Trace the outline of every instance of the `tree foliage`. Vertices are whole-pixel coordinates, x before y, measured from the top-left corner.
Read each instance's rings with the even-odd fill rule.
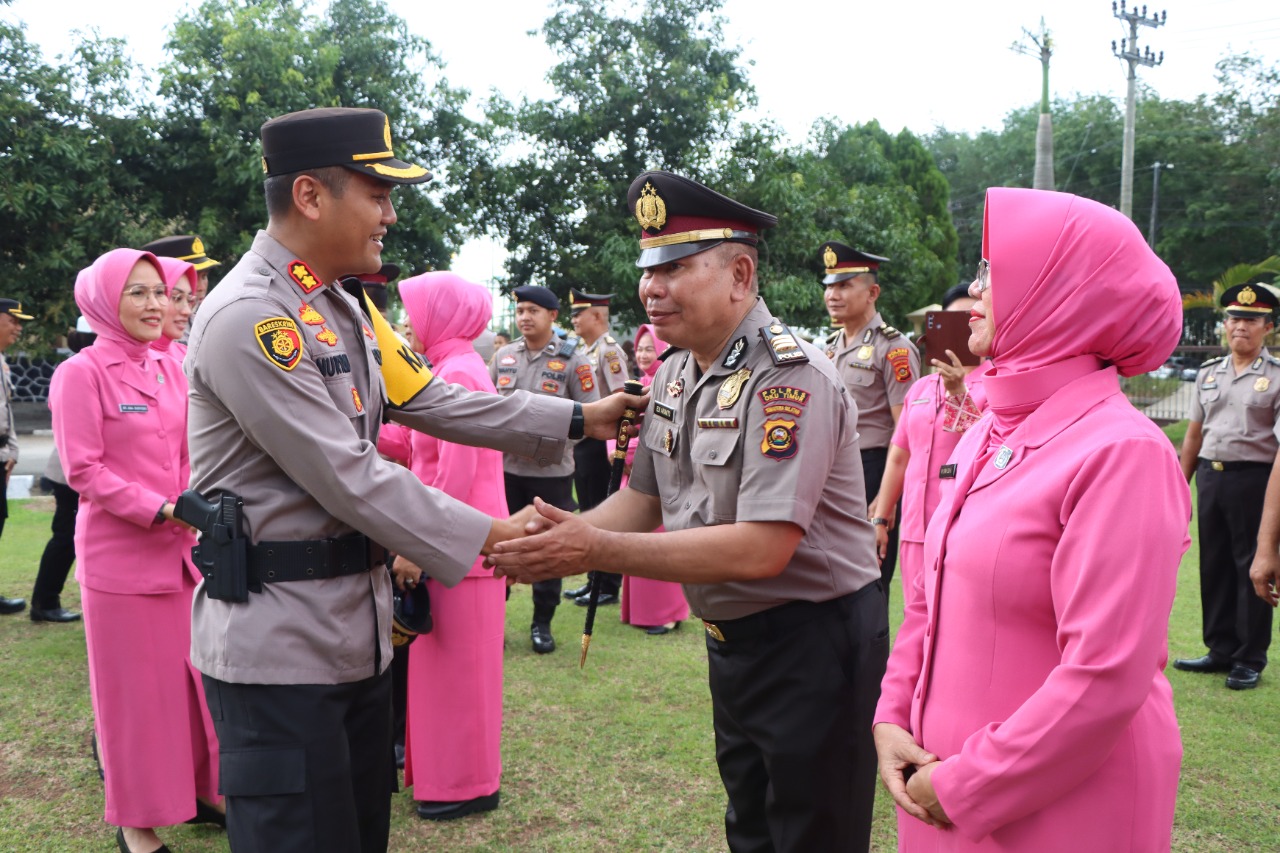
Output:
[[[507,286],[538,282],[565,296],[570,286],[625,296],[614,304],[632,319],[639,315],[635,294],[635,223],[625,207],[626,191],[633,178],[647,168],[663,168],[697,178],[706,176],[717,152],[725,147],[737,110],[755,97],[744,70],[737,64],[738,50],[724,46],[717,0],[655,0],[639,7],[574,0],[559,0],[541,32],[561,61],[548,75],[556,93],[553,99],[512,104],[498,97],[489,102],[488,115],[496,130],[487,167],[477,173],[471,187],[486,230],[503,240],[509,253]]]
[[[21,26],[0,22],[0,113],[6,117],[0,124],[0,278],[4,279],[3,296],[22,299],[40,317],[46,341],[73,324],[77,313],[72,290],[76,273],[108,248],[133,243],[144,231],[153,199],[131,167],[149,151],[148,113],[136,98],[138,74],[125,58],[121,41],[94,37],[83,39],[71,55],[53,64],[46,63]]]
[[[169,231],[199,231],[213,254],[235,258],[247,248],[256,230],[265,223],[259,129],[267,119],[293,111],[324,106],[376,107],[389,114],[400,158],[422,163],[444,177],[465,169],[473,147],[473,126],[459,112],[466,93],[450,88],[440,72],[440,62],[425,39],[417,36],[379,0],[334,0],[323,19],[307,12],[306,4],[273,0],[209,0],[177,20],[167,46],[171,59],[162,69],[160,92],[167,105],[160,123],[161,155],[155,158],[148,178],[160,189]],[[460,214],[449,215],[457,194],[446,189],[405,189],[396,193],[399,222],[389,237],[386,258],[409,270],[445,266],[462,239]]]

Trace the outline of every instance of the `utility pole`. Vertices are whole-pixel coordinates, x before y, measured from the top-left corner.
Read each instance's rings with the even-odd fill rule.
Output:
[[[1148,239],[1149,245],[1154,251],[1156,245],[1157,225],[1157,212],[1159,193],[1159,178],[1162,168],[1173,169],[1175,165],[1156,161],[1152,164],[1153,176],[1152,196]]]
[[[1148,47],[1141,53],[1138,47],[1138,25],[1154,28],[1164,24],[1167,18],[1167,12],[1147,14],[1147,6],[1143,5],[1140,12],[1136,6],[1131,11],[1126,9],[1125,0],[1120,0],[1119,9],[1112,0],[1113,16],[1129,23],[1130,37],[1121,40],[1119,47],[1112,41],[1113,55],[1128,62],[1126,114],[1123,145],[1120,210],[1125,215],[1132,218],[1133,169],[1136,111],[1136,67],[1141,64],[1148,67],[1163,64],[1163,50],[1158,56]]]
[[[1038,56],[1042,65],[1042,91],[1040,112],[1037,129],[1033,185],[1033,189],[1055,190],[1053,151],[1053,139],[1049,100],[1049,66],[1052,53],[1052,43],[1049,32],[1042,17],[1039,36],[1023,27],[1024,36],[1032,43],[1016,42],[1010,48],[1020,54]]]

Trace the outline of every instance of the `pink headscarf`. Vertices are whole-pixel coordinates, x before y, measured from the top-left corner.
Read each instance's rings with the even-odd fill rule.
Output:
[[[468,281],[452,272],[443,271],[426,273],[406,279],[399,284],[399,292],[412,327],[429,361],[436,365],[462,350],[473,351],[472,343],[484,330],[492,315],[492,296],[485,287]]]
[[[1115,365],[1121,375],[1133,376],[1156,368],[1168,358],[1181,338],[1183,319],[1181,296],[1173,274],[1148,246],[1135,225],[1121,213],[1098,202],[1064,193],[1014,188],[990,188],[986,194],[982,255],[990,262],[995,333],[991,354],[1000,375],[1022,372],[1088,354]]]
[[[193,265],[188,262],[175,258],[157,255],[156,259],[159,263],[162,277],[165,283],[166,291],[172,296],[173,289],[181,278],[186,276],[193,295],[198,287],[198,273]],[[152,348],[162,352],[167,352],[173,344],[173,339],[162,331],[161,337],[151,343]]]
[[[638,327],[633,343],[638,348],[642,336],[646,334],[650,336],[654,343],[656,356],[660,357],[668,349],[670,345],[659,337],[651,324],[643,324]],[[653,378],[662,362],[656,360],[644,372],[640,380],[645,387],[651,385]]]
[[[102,255],[78,274],[74,289],[76,303],[100,339],[114,342],[130,356],[142,357],[150,347],[150,342],[138,341],[126,331],[120,319],[120,303],[129,274],[138,262],[144,259],[155,265],[163,280],[164,273],[157,258],[148,252],[127,248],[117,248]]]

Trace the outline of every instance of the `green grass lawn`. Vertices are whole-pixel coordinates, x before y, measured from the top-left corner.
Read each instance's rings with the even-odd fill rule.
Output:
[[[616,607],[602,610],[585,670],[579,670],[577,649],[583,610],[562,605],[553,626],[561,650],[544,658],[532,654],[528,639],[530,592],[522,586],[512,596],[507,619],[506,718],[501,809],[487,815],[438,825],[416,819],[408,792],[395,795],[391,841],[392,851],[472,851],[723,851],[723,795],[714,760],[704,644],[696,621],[680,631],[656,638],[618,623]],[[23,613],[0,620],[0,851],[114,851],[114,830],[102,823],[103,795],[90,752],[91,717],[82,625],[35,625]],[[1238,693],[1224,689],[1222,676],[1198,676],[1169,670],[1186,748],[1173,846],[1178,851],[1259,851],[1280,849],[1280,751],[1274,746],[1280,713],[1280,677],[1267,672],[1259,689]],[[51,517],[51,501],[14,502],[0,549],[0,593],[27,598]],[[1195,542],[1181,568],[1170,634],[1171,656],[1201,654]],[[177,853],[227,850],[224,834],[211,827],[161,828],[160,835]],[[879,792],[873,850],[895,849],[894,817],[886,796]],[[63,599],[67,607],[78,608],[78,588],[72,580]],[[890,612],[900,614],[900,598],[895,585]]]

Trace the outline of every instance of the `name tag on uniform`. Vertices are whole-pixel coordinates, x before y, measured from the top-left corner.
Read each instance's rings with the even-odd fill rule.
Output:
[[[670,421],[674,421],[674,409],[660,403],[654,403],[654,414],[657,416]]]
[[[119,404],[119,411],[122,413],[145,413],[149,411],[148,405],[144,404]]]
[[[956,477],[957,469],[957,464],[953,463],[951,464],[942,465],[939,470],[939,479],[953,479]]]
[[[911,405],[915,405],[924,404],[930,402],[930,398],[919,398],[911,401]]]

